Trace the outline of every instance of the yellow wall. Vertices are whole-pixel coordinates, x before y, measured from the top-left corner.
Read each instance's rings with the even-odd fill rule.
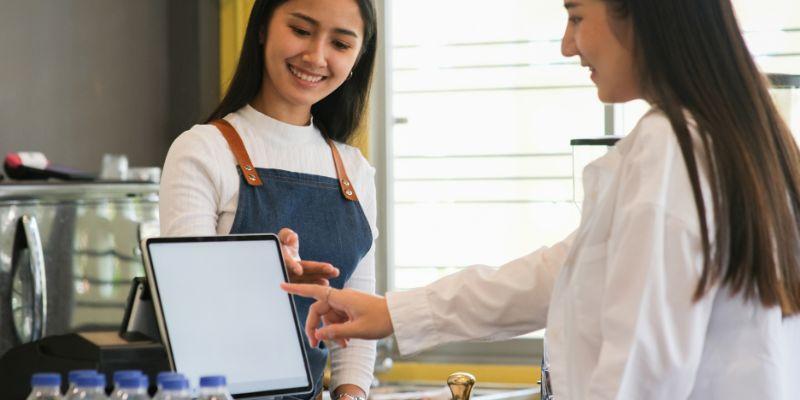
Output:
[[[501,365],[467,364],[447,364],[425,363],[397,362],[388,372],[378,375],[379,379],[389,382],[446,382],[447,377],[452,373],[458,371],[464,371],[475,375],[477,381],[483,383],[509,384],[535,386],[540,378],[540,367],[533,365]]]
[[[220,94],[224,95],[234,74],[238,60],[239,54],[243,41],[250,13],[255,0],[220,0]],[[369,127],[368,120],[365,116],[351,144],[360,148],[365,157],[369,158]]]
[[[225,93],[235,70],[238,60],[239,54],[243,41],[249,15],[255,0],[220,0],[220,76],[221,80],[220,85],[220,93]]]

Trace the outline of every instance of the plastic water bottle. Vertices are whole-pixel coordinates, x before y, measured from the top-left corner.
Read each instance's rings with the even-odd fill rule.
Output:
[[[232,400],[232,397],[226,387],[226,378],[223,376],[205,376],[200,378],[200,387],[198,395],[198,400]]]
[[[111,398],[115,398],[115,397],[120,390],[119,384],[121,379],[127,377],[135,377],[144,376],[141,370],[121,370],[114,372],[112,377],[113,381],[113,388],[111,393]]]
[[[163,382],[166,380],[176,378],[184,378],[185,380],[185,376],[181,373],[165,371],[166,372],[159,372],[157,375],[156,379],[157,387],[159,391],[161,390],[163,386]]]
[[[178,376],[170,376],[164,377],[161,383],[161,387],[153,399],[156,400],[192,400],[191,394],[189,391],[189,387],[188,380],[182,375]]]
[[[76,377],[75,382],[76,391],[68,396],[66,400],[107,400],[105,389],[106,379],[104,375],[100,374],[96,374],[92,375],[80,375]]]
[[[32,376],[31,381],[32,390],[30,394],[27,398],[27,400],[61,400],[60,386],[61,382],[61,376],[56,373],[37,373]]]
[[[73,370],[68,373],[68,383],[69,385],[67,391],[64,396],[64,398],[67,398],[78,391],[75,385],[75,382],[78,376],[85,375],[95,375],[99,373],[95,370]]]
[[[147,392],[148,378],[143,375],[124,375],[119,380],[117,384],[118,390],[115,391],[111,397],[112,400],[150,400],[149,396]]]

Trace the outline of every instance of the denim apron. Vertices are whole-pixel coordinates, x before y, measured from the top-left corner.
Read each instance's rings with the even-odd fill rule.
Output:
[[[373,240],[371,229],[344,168],[338,151],[331,140],[327,138],[338,179],[327,177],[267,168],[255,168],[252,164],[242,141],[235,129],[225,119],[212,122],[224,136],[237,161],[240,180],[238,205],[230,233],[239,234],[276,232],[285,227],[293,230],[300,236],[300,258],[329,263],[338,268],[341,274],[330,281],[330,286],[341,289],[370,248]],[[322,389],[323,371],[327,361],[328,351],[323,342],[319,348],[311,348],[303,329],[310,306],[314,300],[296,296],[294,301],[314,384],[314,398]]]

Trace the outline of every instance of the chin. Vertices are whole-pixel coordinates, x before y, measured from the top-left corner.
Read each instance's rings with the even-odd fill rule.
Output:
[[[292,104],[296,106],[300,106],[309,107],[315,104],[321,100],[318,96],[311,96],[307,93],[298,93],[291,89],[284,91],[284,98],[288,100]]]
[[[633,90],[619,90],[621,88],[616,88],[617,90],[605,90],[598,85],[598,97],[600,101],[607,104],[611,104],[624,103],[642,98],[642,96]]]
[[[602,91],[598,91],[598,97],[600,101],[606,104],[612,104],[625,103],[632,100],[634,100],[637,98],[630,96],[622,96],[615,94],[603,93]]]
[[[602,91],[598,90],[598,99],[602,102],[608,104],[616,103],[616,101],[614,101],[614,97],[607,94]]]

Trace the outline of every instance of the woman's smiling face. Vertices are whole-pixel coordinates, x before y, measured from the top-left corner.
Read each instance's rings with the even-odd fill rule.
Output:
[[[634,46],[633,27],[629,17],[618,17],[610,14],[605,0],[564,0],[564,6],[567,11],[569,18],[562,42],[562,54],[566,57],[579,56],[582,66],[588,67],[591,72],[591,78],[597,87],[600,100],[607,103],[619,103],[642,98],[640,83],[633,52]]]
[[[364,27],[359,7],[355,0],[290,0],[275,9],[265,35],[266,43],[264,47],[265,69],[262,94],[271,106],[287,110],[306,110],[330,94],[343,84],[354,67],[362,48]]]

